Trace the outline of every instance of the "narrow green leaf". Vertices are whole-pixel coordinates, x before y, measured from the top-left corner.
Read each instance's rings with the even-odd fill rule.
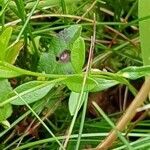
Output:
[[[68,78],[64,81],[64,82],[71,91],[79,93],[80,91],[81,93],[81,90],[83,82],[83,77],[81,76],[73,76]],[[91,91],[97,84],[93,79],[89,78],[87,78],[85,86],[84,91]]]
[[[4,66],[1,66],[1,63],[0,65],[0,78],[6,78],[4,79],[9,78],[11,78],[23,75],[23,74],[18,72],[14,70],[12,70]]]
[[[73,116],[76,110],[76,109],[78,102],[80,94],[81,93],[71,92],[69,99],[68,106],[69,106],[69,110],[72,117]],[[83,98],[80,104],[80,108],[78,109],[80,110],[81,107],[86,98],[88,98],[88,96],[87,92],[84,92],[83,94]]]
[[[28,104],[32,103],[41,99],[53,88],[55,84],[53,83],[54,84],[44,81],[30,81],[30,82],[23,84],[14,89]],[[11,104],[16,105],[24,105],[24,102],[17,96],[16,95],[14,92],[11,92],[8,97],[7,100],[8,98],[12,100],[11,103]]]
[[[20,41],[19,42],[9,49],[8,49],[5,57],[5,61],[11,64],[14,64],[19,54],[21,49],[22,49],[23,45],[23,43],[24,42]]]
[[[71,62],[76,72],[80,73],[81,71],[82,73],[82,68],[84,64],[85,60],[85,43],[82,37],[80,37],[73,43],[73,47],[71,51]]]
[[[8,0],[0,0],[0,6],[1,8],[0,13],[0,17],[1,17],[6,9],[8,4]]]
[[[146,65],[148,66],[144,66],[138,67],[134,66],[128,67],[119,71],[120,72],[117,72],[118,75],[129,79],[133,79],[133,80],[137,79],[141,77],[148,76],[150,76],[150,65]]]
[[[0,60],[4,60],[6,55],[7,48],[12,32],[12,27],[7,27],[9,28],[6,28],[0,36]]]

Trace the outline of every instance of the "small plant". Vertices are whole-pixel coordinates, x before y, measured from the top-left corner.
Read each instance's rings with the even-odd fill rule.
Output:
[[[41,144],[39,148],[58,149],[83,149],[97,146],[97,149],[108,149],[117,137],[121,140],[114,144],[114,149],[128,148],[129,149],[138,148],[140,144],[142,148],[147,145],[142,146],[140,139],[134,142],[123,135],[136,136],[142,137],[139,130],[135,127],[139,120],[139,124],[145,121],[139,118],[132,122],[133,118],[137,112],[149,108],[149,102],[145,102],[146,106],[139,108],[145,101],[150,90],[148,76],[150,75],[149,54],[148,50],[149,46],[148,36],[150,34],[147,30],[149,23],[148,11],[150,3],[145,0],[139,0],[138,4],[139,8],[139,20],[133,20],[137,17],[137,1],[130,1],[122,2],[118,0],[114,3],[109,0],[102,1],[97,0],[93,2],[88,1],[86,2],[81,0],[74,2],[68,0],[54,1],[21,1],[4,1],[0,1],[1,6],[0,17],[1,15],[0,55],[0,121],[1,127],[0,138],[5,137],[1,142],[3,149],[34,149]],[[123,85],[123,89],[126,88],[135,99],[130,103],[125,103],[126,92],[124,92],[124,101],[119,97],[120,108],[124,108],[119,115],[106,114],[96,101],[91,100],[91,104],[98,120],[86,116],[88,106],[89,96],[92,93],[103,93],[104,90],[106,96],[110,89],[117,88],[121,89],[119,85]],[[133,86],[132,81],[139,81],[145,77],[147,81],[143,85],[140,91]],[[138,37],[137,22],[139,21],[139,26],[141,45],[141,53],[135,37]],[[117,121],[121,113],[122,119],[115,125],[112,120]],[[148,136],[148,133],[143,133],[145,142]],[[29,136],[36,136],[32,142]],[[106,137],[105,141],[100,144],[98,143]],[[107,136],[110,129],[113,130],[107,138]],[[85,137],[90,141],[85,143]],[[131,18],[134,22],[128,22]],[[126,105],[130,105],[126,111]],[[101,139],[97,140],[97,134]],[[108,101],[113,97],[109,96]],[[140,55],[142,55],[143,65]],[[85,14],[81,15],[82,10]],[[143,112],[141,116],[147,113]],[[148,7],[147,10],[142,8]],[[132,4],[132,8],[128,7]],[[85,18],[86,14],[89,18]],[[130,40],[131,36],[134,39]],[[129,126],[125,131],[128,124]],[[121,103],[124,103],[123,107]]]

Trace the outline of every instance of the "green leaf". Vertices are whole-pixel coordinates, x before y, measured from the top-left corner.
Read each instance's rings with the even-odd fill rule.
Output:
[[[58,62],[57,63],[55,54],[49,53],[43,53],[40,58],[39,65],[38,67],[39,71],[43,72],[44,71],[46,73],[61,74],[69,74],[74,72],[74,70],[72,66],[71,62],[64,63]]]
[[[76,72],[80,73],[81,71],[82,73],[82,68],[84,64],[85,60],[85,43],[82,37],[80,37],[73,43],[73,47],[71,51],[71,62]]]
[[[93,89],[92,90],[91,92],[95,92],[102,91],[116,85],[120,83],[119,81],[106,79],[100,78],[95,78],[93,79],[97,82],[97,86]]]
[[[6,4],[7,0],[0,0],[0,6],[4,6],[2,5]]]
[[[23,43],[24,42],[20,41],[19,42],[9,49],[8,49],[5,57],[5,61],[11,64],[14,64],[19,54],[21,49],[22,49],[23,45]]]
[[[59,33],[60,40],[62,40],[67,44],[70,49],[71,47],[75,41],[76,41],[81,34],[82,28],[82,26],[78,25],[73,25],[69,27],[70,28],[65,29]]]
[[[57,74],[70,74],[75,73],[74,68],[72,65],[71,61],[71,57],[70,55],[72,48],[73,44],[79,37],[81,33],[81,26],[75,25],[63,30],[63,31],[57,34],[53,37],[51,39],[49,47],[50,47],[49,51],[41,54],[38,65],[38,69],[41,73],[42,72]],[[68,58],[63,60],[62,61],[61,56],[66,53],[67,53]]]
[[[144,66],[138,67],[134,66],[128,67],[119,71],[120,72],[117,72],[118,75],[129,79],[133,79],[133,80],[137,79],[141,77],[148,76],[150,76],[150,65],[146,65],[148,66]]]
[[[4,100],[7,96],[12,90],[12,89],[9,82],[7,81],[9,80],[4,79],[0,79],[0,102],[3,102]],[[0,122],[4,121],[9,117],[11,116],[12,112],[12,108],[10,104],[7,104],[2,107],[0,107]]]
[[[81,92],[83,81],[83,77],[81,76],[73,76],[68,78],[64,81],[64,82],[71,91],[79,93]],[[93,79],[89,78],[87,78],[86,83],[84,89],[84,91],[90,91],[94,88],[95,88],[97,84],[96,83]]]
[[[9,28],[6,28],[0,36],[0,60],[4,60],[6,55],[7,48],[9,41],[11,37],[12,31],[12,27],[7,27]]]
[[[10,128],[11,127],[10,123],[6,120],[5,120],[1,122],[1,125],[6,129]]]
[[[80,93],[72,92],[71,93],[69,99],[68,105],[69,107],[69,111],[71,115],[72,116],[73,116],[76,110],[79,99]],[[88,96],[87,92],[84,92],[83,95],[82,102],[81,100],[79,111],[81,107],[86,98],[88,98]]]
[[[79,98],[80,94],[81,93],[71,92],[69,99],[68,105],[70,114],[72,115],[70,116],[73,116],[75,112]]]
[[[8,94],[9,93],[12,91],[12,88],[10,84],[7,79],[0,79],[0,101],[1,103]]]
[[[53,83],[49,84],[51,83],[44,81],[30,81],[30,82],[23,84],[14,89],[28,104],[32,103],[41,99],[45,96],[46,96],[49,91],[53,88],[55,84]],[[11,104],[16,105],[24,105],[24,103],[21,99],[21,98],[17,96],[14,92],[12,92],[10,93],[8,98],[11,99],[12,99]]]
[[[34,38],[34,42],[37,49],[37,52],[36,52],[32,41],[29,42],[28,50],[33,56],[35,53],[39,53],[40,43],[41,36],[37,36]]]
[[[11,116],[12,112],[12,108],[10,104],[7,104],[2,107],[0,107],[0,122],[4,121],[9,117]]]
[[[141,45],[141,49],[143,61],[144,65],[150,65],[150,39],[149,41],[150,33],[150,18],[147,18],[147,19],[140,21],[139,22],[140,39]],[[150,0],[139,0],[138,8],[138,12],[139,18],[144,18],[142,17],[150,16]]]
[[[6,66],[2,66],[0,62],[0,78],[11,78],[16,77],[22,75],[24,74],[18,72],[14,70],[12,70]]]
[[[12,10],[15,15],[18,16],[20,15],[20,11],[19,13],[15,2],[16,1],[9,1],[8,5],[10,10]]]
[[[0,0],[0,6],[3,6],[4,2],[4,0]]]
[[[7,8],[8,0],[0,0],[0,9],[1,7],[0,14],[0,18],[2,16],[6,8]]]

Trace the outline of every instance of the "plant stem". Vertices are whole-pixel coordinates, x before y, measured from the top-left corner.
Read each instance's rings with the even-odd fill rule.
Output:
[[[28,103],[14,90],[14,92],[25,104],[31,111],[40,122],[50,134],[56,141],[60,146],[63,150],[65,150],[63,146],[58,139],[48,127],[44,122],[37,114],[30,106],[29,104],[28,106]]]
[[[142,86],[140,90],[128,108],[125,113],[122,117],[118,122],[116,126],[116,129],[119,131],[123,131],[127,125],[132,119],[135,116],[137,108],[145,101],[150,90],[150,78],[146,80]],[[117,134],[115,130],[112,130],[109,135],[105,140],[96,147],[96,149],[101,150],[106,150],[111,147],[113,143],[116,139],[117,138]]]

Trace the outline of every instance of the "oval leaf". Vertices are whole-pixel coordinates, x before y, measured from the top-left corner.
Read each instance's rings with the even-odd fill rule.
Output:
[[[80,73],[81,71],[82,73],[82,68],[84,64],[85,60],[85,43],[82,37],[80,37],[73,43],[73,47],[71,51],[71,62],[76,72]]]
[[[46,96],[49,91],[54,87],[54,84],[51,84],[47,82],[43,81],[32,81],[21,85],[14,89],[28,104],[32,103],[39,100],[45,96]],[[17,96],[14,92],[11,92],[9,95],[9,99],[12,99],[11,104],[16,105],[24,105],[24,103],[21,99],[21,98]]]
[[[68,78],[64,81],[64,82],[70,90],[78,93],[81,92],[83,81],[83,77],[81,76],[73,76]],[[86,83],[84,89],[84,91],[90,91],[96,86],[96,82],[92,79],[91,78],[87,78]]]
[[[80,95],[80,93],[72,92],[71,93],[69,98],[68,107],[69,105],[69,109],[71,116],[73,116],[76,110]],[[82,105],[86,98],[88,98],[88,96],[87,92],[84,92],[82,98],[82,102],[81,100],[80,106],[78,111],[79,111]]]
[[[3,101],[12,90],[12,88],[10,84],[7,79],[0,79],[0,102],[4,102]],[[5,120],[9,117],[11,116],[12,112],[12,108],[10,104],[7,104],[2,107],[0,107],[0,122],[4,121]]]
[[[9,117],[11,116],[12,112],[12,108],[11,104],[7,104],[2,107],[0,107],[0,122],[4,121]]]
[[[10,84],[7,79],[0,79],[0,102],[3,102],[4,98],[8,96],[7,95],[12,91],[12,88]]]

